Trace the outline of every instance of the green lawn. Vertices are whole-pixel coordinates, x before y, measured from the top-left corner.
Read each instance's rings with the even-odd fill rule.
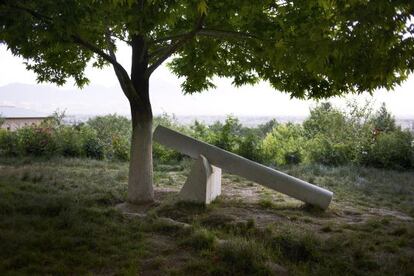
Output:
[[[115,207],[126,200],[128,164],[80,159],[62,159],[42,160],[30,159],[0,159],[0,275],[40,274],[101,275],[352,275],[414,275],[414,172],[385,171],[376,169],[348,167],[329,168],[321,166],[298,166],[282,168],[286,172],[331,190],[335,193],[332,206],[325,212],[304,205],[300,202],[236,176],[223,174],[223,195],[208,207],[192,204],[176,202],[176,196],[189,171],[189,161],[173,165],[157,165],[155,171],[157,204],[137,208],[147,216],[124,215]]]

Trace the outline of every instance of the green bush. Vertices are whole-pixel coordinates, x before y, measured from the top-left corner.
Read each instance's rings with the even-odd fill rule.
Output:
[[[174,150],[168,148],[158,143],[154,142],[153,145],[153,157],[156,162],[165,163],[170,163],[168,164],[175,163],[181,161],[184,157],[184,155]],[[190,135],[191,129],[183,126],[178,123],[176,118],[165,113],[160,116],[154,117],[154,128],[159,125],[173,129],[181,133]]]
[[[321,103],[310,111],[310,117],[303,122],[305,136],[309,139],[306,145],[306,160],[310,163],[318,163],[326,165],[340,165],[348,163],[352,160],[352,144],[354,141],[350,140],[350,132],[352,129],[347,121],[346,115],[340,110],[335,108],[329,103]]]
[[[79,157],[83,155],[83,143],[82,137],[80,131],[71,126],[61,126],[56,130],[54,135],[55,143],[57,146],[57,153],[66,157]]]
[[[414,166],[413,135],[397,127],[394,118],[386,109],[385,105],[381,106],[380,110],[372,115],[370,104],[361,107],[354,103],[348,104],[347,110],[340,110],[327,103],[322,103],[313,108],[309,117],[301,125],[291,124],[279,124],[274,120],[253,128],[243,127],[237,118],[228,115],[224,123],[218,122],[208,126],[196,120],[190,127],[179,124],[175,117],[164,114],[154,118],[154,127],[160,124],[240,155],[251,160],[272,165],[297,164],[303,162],[324,164],[330,166],[354,164],[394,169],[410,168]],[[90,119],[87,123],[74,126],[64,125],[62,119],[64,115],[58,113],[38,126],[25,127],[14,132],[0,130],[0,156],[31,156],[58,155],[102,159],[106,158],[126,161],[130,159],[131,120],[117,115],[100,116]],[[185,157],[181,153],[167,148],[157,143],[153,143],[153,158],[156,163],[178,163]]]
[[[381,107],[376,113],[371,120],[371,124],[372,123],[374,128],[379,131],[384,132],[396,131],[397,129],[395,118],[390,114],[386,108],[385,102],[384,104],[383,102]]]
[[[238,146],[240,142],[242,127],[238,119],[232,116],[228,116],[226,119],[224,124],[217,122],[209,127],[210,130],[208,135],[205,140],[210,143],[225,150],[230,151],[237,152]]]
[[[48,128],[29,126],[31,127],[24,127],[18,130],[17,132],[19,147],[21,151],[22,155],[43,156],[47,155],[48,156],[52,155],[56,150],[56,146],[55,142],[53,138],[53,129]]]
[[[4,129],[0,129],[0,156],[16,156],[20,154],[18,141],[18,137],[16,132],[9,131]]]
[[[314,108],[310,110],[310,115],[303,123],[304,135],[309,139],[313,138],[317,135],[323,134],[329,136],[336,136],[341,139],[341,131],[345,129],[346,121],[345,114],[339,110],[333,107],[329,102],[325,102],[318,105]]]
[[[266,161],[272,164],[278,165],[291,164],[296,164],[301,162],[303,154],[303,149],[305,141],[303,134],[303,129],[300,125],[290,124],[279,124],[265,137],[262,143],[263,157]]]
[[[238,147],[237,154],[238,154],[250,160],[257,161],[255,162],[259,162],[262,160],[261,147],[260,149],[261,143],[260,137],[256,136],[253,134],[248,134],[248,135],[242,138]]]
[[[209,130],[207,126],[201,122],[200,122],[197,120],[195,120],[193,124],[190,127],[190,128],[192,132],[192,136],[197,139],[204,140],[208,135]]]
[[[369,146],[372,136],[371,132],[372,128],[370,121],[370,109],[369,104],[360,107],[354,103],[348,103],[348,111],[342,111],[335,108],[329,103],[322,103],[311,110],[309,118],[305,120],[303,124],[305,136],[308,140],[306,148],[306,160],[310,163],[318,163],[335,166],[354,163],[359,164],[364,157],[363,155]]]
[[[130,139],[132,131],[131,120],[125,117],[115,114],[111,114],[113,115],[98,116],[88,120],[85,124],[91,127],[96,131],[97,137],[105,144],[105,148],[109,149],[112,145],[114,137],[122,137],[122,139]]]
[[[258,125],[256,128],[259,135],[263,138],[269,133],[279,124],[276,119],[272,119],[263,124]]]
[[[113,157],[118,160],[123,161],[128,161],[130,158],[130,144],[129,140],[124,137],[120,136],[113,136],[112,141]]]
[[[159,162],[164,163],[174,163],[180,161],[184,158],[184,155],[174,150],[169,149],[162,145],[157,143],[153,143],[153,158]]]
[[[317,163],[321,164],[334,166],[347,164],[352,160],[353,148],[352,143],[348,143],[339,141],[335,141],[321,134],[308,141],[306,150],[307,160],[310,163]]]
[[[103,142],[99,139],[95,130],[90,127],[86,126],[84,126],[80,128],[83,143],[82,144],[82,150],[87,158],[92,158],[100,160],[105,158],[105,151]]]
[[[396,169],[409,168],[414,166],[414,153],[413,144],[414,138],[412,134],[407,131],[396,130],[391,132],[384,132],[379,134],[376,139],[372,146],[368,152],[366,160],[366,164],[376,167],[383,168],[392,168]]]

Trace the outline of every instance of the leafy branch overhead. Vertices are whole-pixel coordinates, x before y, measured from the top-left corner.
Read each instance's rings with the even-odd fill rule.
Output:
[[[0,0],[0,40],[6,43],[12,52],[27,59],[27,68],[35,72],[39,80],[62,84],[69,78],[73,78],[80,87],[89,82],[84,70],[90,61],[97,67],[112,63],[118,76],[127,86],[131,77],[116,59],[116,47],[120,42],[130,44],[138,37],[143,43],[140,59],[146,62],[145,75],[146,79],[162,64],[170,58],[169,67],[176,75],[184,79],[182,86],[185,93],[198,92],[212,87],[215,76],[232,78],[234,85],[254,84],[261,79],[269,82],[276,89],[290,93],[292,97],[322,98],[349,92],[373,91],[378,88],[390,89],[404,81],[414,69],[414,4],[412,0],[390,1],[383,0],[373,1],[333,1],[329,0],[309,1],[234,0],[226,1],[190,0],[175,1],[146,0],[102,0],[80,1],[26,0],[20,1]]]

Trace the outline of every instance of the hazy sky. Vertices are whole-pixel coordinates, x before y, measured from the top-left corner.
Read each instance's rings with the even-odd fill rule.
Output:
[[[308,114],[309,108],[316,102],[310,101],[291,100],[288,95],[274,90],[266,83],[238,88],[234,88],[229,79],[218,79],[214,82],[218,88],[195,95],[182,95],[180,88],[181,81],[169,72],[167,68],[161,67],[155,72],[151,78],[150,90],[154,112],[159,113],[165,112],[180,115],[217,115],[232,114],[236,115],[295,116],[303,116]],[[57,95],[54,103],[54,97],[47,99],[47,105],[38,104],[46,99],[36,99],[29,101],[25,99],[5,99],[0,93],[0,105],[13,105],[43,109],[48,112],[57,108],[66,109],[68,113],[90,114],[97,113],[127,113],[128,104],[119,88],[117,80],[111,68],[107,67],[103,70],[88,68],[87,74],[91,81],[91,88],[82,92],[76,91]],[[386,102],[389,109],[398,117],[414,117],[414,76],[411,76],[404,84],[393,91],[379,91],[375,93],[373,99],[377,106],[382,102]],[[25,70],[22,59],[13,56],[4,45],[0,45],[0,86],[16,83],[20,83],[36,85],[36,78],[34,74]],[[129,59],[130,53],[128,47],[121,47],[118,56],[119,61],[129,70],[130,64]],[[94,89],[98,89],[103,86],[111,93],[103,93],[96,102],[91,100],[87,94]],[[342,98],[332,100],[336,105],[343,106],[346,99]],[[75,90],[73,83],[69,83],[60,90]],[[364,95],[357,98],[361,103],[366,99],[370,99],[369,95]],[[53,85],[41,84],[43,85],[57,87]],[[72,93],[77,95],[72,98]]]

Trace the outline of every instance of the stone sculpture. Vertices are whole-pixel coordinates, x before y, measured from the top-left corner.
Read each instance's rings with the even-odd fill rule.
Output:
[[[189,176],[180,194],[181,199],[188,201],[202,202],[208,204],[221,193],[221,168],[232,174],[238,175],[262,185],[307,203],[324,209],[328,208],[333,196],[332,192],[263,165],[193,138],[159,125],[155,130],[153,136],[154,141],[178,151],[196,160],[193,166]]]

